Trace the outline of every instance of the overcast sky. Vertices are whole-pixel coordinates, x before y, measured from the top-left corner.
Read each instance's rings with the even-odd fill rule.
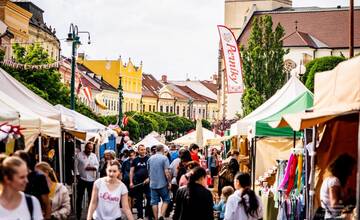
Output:
[[[217,24],[223,24],[224,16],[224,0],[31,0],[38,6],[44,10],[45,23],[56,28],[58,37],[61,41],[62,54],[69,57],[72,49],[63,41],[67,35],[70,23],[78,24],[79,30],[89,31],[91,35],[91,44],[87,46],[87,35],[80,35],[83,45],[79,48],[79,52],[86,52],[88,59],[116,59],[120,56],[127,62],[130,56],[132,61],[136,66],[143,60],[143,71],[155,75],[158,79],[163,74],[167,74],[169,79],[186,79],[186,75],[191,79],[208,79],[217,71],[218,39]],[[293,7],[311,6],[332,7],[348,4],[349,0],[293,0]],[[360,0],[355,0],[355,5],[360,5]]]

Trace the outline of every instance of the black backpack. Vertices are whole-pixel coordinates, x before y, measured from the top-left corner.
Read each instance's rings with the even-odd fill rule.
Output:
[[[25,197],[28,209],[30,215],[30,219],[32,220],[34,219],[33,216],[33,203],[31,195],[25,194]]]

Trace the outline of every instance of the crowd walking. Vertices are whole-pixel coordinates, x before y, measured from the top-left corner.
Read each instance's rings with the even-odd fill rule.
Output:
[[[133,147],[130,142],[118,155],[112,150],[106,150],[100,159],[94,152],[94,145],[91,141],[84,144],[83,151],[79,151],[75,156],[74,173],[77,180],[76,191],[76,210],[72,205],[72,197],[67,187],[58,181],[57,174],[49,164],[45,162],[34,163],[26,151],[17,151],[11,156],[1,155],[1,164],[0,219],[29,219],[33,220],[44,219],[69,219],[75,210],[77,219],[97,220],[140,219],[158,220],[169,219],[180,220],[211,219],[236,219],[240,216],[244,219],[260,219],[262,214],[260,201],[250,189],[249,175],[239,173],[233,181],[234,185],[228,184],[222,189],[220,201],[215,189],[209,187],[210,179],[215,178],[220,169],[217,149],[210,149],[206,162],[202,163],[200,147],[195,144],[190,145],[189,148],[171,145],[169,149],[162,145],[153,146],[149,149],[143,145]],[[239,167],[236,160],[237,151],[229,157],[230,173],[237,173]],[[201,164],[206,164],[204,168]]]

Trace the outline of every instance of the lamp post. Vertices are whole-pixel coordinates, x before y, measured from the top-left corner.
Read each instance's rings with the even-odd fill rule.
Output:
[[[122,76],[120,76],[119,79],[119,85],[118,89],[119,95],[119,117],[118,124],[120,128],[122,124],[122,105],[123,95],[122,80]]]
[[[189,109],[189,118],[191,121],[192,117],[192,108],[193,100],[191,97],[188,101]]]
[[[71,67],[71,96],[70,100],[71,104],[71,109],[74,110],[75,110],[75,93],[74,95],[75,89],[75,75],[76,55],[76,51],[78,46],[81,45],[79,34],[82,33],[87,33],[88,35],[88,44],[90,44],[90,33],[87,31],[78,31],[78,27],[72,23],[71,22],[69,29],[69,31],[68,36],[66,40],[67,42],[72,44],[72,48]]]

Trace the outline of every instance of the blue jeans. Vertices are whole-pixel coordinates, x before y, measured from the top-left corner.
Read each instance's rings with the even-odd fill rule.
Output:
[[[169,191],[166,185],[165,187],[158,189],[150,189],[151,195],[151,205],[158,205],[159,201],[160,203],[160,198],[165,203],[169,204],[171,200],[170,197]]]

